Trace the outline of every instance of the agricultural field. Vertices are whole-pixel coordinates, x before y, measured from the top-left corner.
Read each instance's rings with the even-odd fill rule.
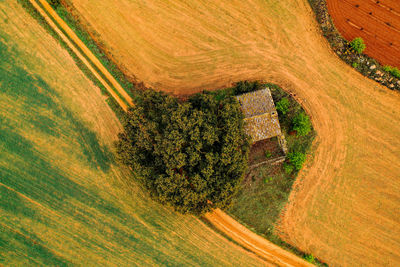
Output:
[[[306,0],[284,1],[153,1],[111,1],[67,0],[70,9],[114,61],[132,78],[154,88],[177,94],[188,94],[205,89],[218,89],[241,80],[266,80],[277,84],[291,93],[299,100],[310,115],[317,135],[314,145],[315,152],[295,181],[293,191],[277,226],[283,239],[303,251],[312,254],[331,265],[397,266],[400,262],[400,209],[400,100],[399,93],[391,91],[362,76],[334,55],[319,31],[312,12]]]
[[[362,37],[366,44],[366,48],[365,53],[376,59],[384,65],[388,65],[400,67],[400,2],[396,0],[371,0],[367,1],[359,0],[327,0],[327,4],[329,12],[338,31],[348,40],[358,37]]]
[[[127,170],[114,161],[112,143],[121,129],[121,125],[98,88],[83,74],[66,50],[52,37],[14,0],[0,1],[0,250],[0,265],[12,266],[27,265],[48,265],[52,266],[87,265],[119,266],[128,265],[203,265],[207,266],[224,265],[262,265],[259,259],[215,232],[195,217],[180,215],[151,201],[135,184],[126,181]]]

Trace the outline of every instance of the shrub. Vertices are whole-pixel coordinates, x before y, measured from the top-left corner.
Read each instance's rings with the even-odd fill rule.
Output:
[[[315,263],[315,257],[311,254],[307,254],[309,255],[305,255],[304,258],[307,262],[314,263]]]
[[[290,164],[286,163],[283,165],[283,166],[285,173],[289,175],[290,174],[293,172],[294,168],[294,166]]]
[[[308,134],[311,130],[311,123],[309,117],[303,112],[301,112],[294,117],[292,123],[292,129],[296,131],[298,136],[304,136]]]
[[[49,0],[49,4],[54,8],[57,8],[60,4],[60,0]]]
[[[239,81],[241,82],[236,83],[235,88],[234,86],[233,91],[234,95],[238,95],[250,92],[256,91],[262,89],[263,85],[257,81],[253,82],[243,81]]]
[[[306,159],[306,155],[303,153],[299,152],[295,151],[297,152],[290,152],[288,155],[288,159],[291,165],[293,165],[294,169],[298,171],[302,168],[303,164],[304,163]]]
[[[267,159],[272,157],[272,153],[270,151],[266,151],[265,154],[265,156]]]
[[[277,101],[276,107],[277,111],[283,115],[284,115],[289,111],[290,103],[288,99],[286,98],[282,98],[278,103]]]
[[[400,71],[397,67],[393,67],[388,65],[384,66],[383,69],[387,72],[388,72],[397,78],[399,78],[400,80]]]
[[[123,163],[130,167],[133,173],[133,178],[149,191],[151,196],[160,202],[171,206],[181,213],[201,214],[215,208],[223,208],[229,205],[233,195],[238,191],[240,183],[247,168],[249,141],[244,129],[243,115],[238,102],[233,96],[227,96],[219,101],[211,94],[197,94],[190,97],[188,101],[179,102],[177,98],[149,90],[144,92],[141,98],[134,107],[130,108],[123,122],[124,132],[119,134],[119,139],[116,144],[117,157]]]
[[[357,68],[358,67],[358,63],[357,62],[353,62],[352,65],[353,68]]]
[[[362,38],[361,37],[357,37],[350,42],[350,46],[356,53],[360,54],[365,50],[366,46]]]
[[[266,177],[264,180],[265,185],[266,184],[272,181],[273,179],[273,177],[269,176],[270,177]]]

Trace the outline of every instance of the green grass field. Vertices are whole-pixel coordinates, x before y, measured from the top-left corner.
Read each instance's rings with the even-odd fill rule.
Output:
[[[153,202],[135,185],[124,180],[127,170],[115,163],[112,150],[112,143],[121,128],[117,118],[105,101],[106,97],[83,74],[66,51],[15,1],[0,2],[0,265],[49,265],[53,266],[90,265],[124,266],[129,265],[203,265],[207,266],[224,265],[260,265],[259,260],[213,231],[197,218],[190,216],[182,216]]]

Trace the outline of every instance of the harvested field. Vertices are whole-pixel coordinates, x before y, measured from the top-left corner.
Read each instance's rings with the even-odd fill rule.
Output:
[[[396,0],[327,0],[328,9],[336,27],[343,36],[350,41],[356,37],[363,37],[367,47],[365,53],[374,58],[384,65],[390,65],[400,67],[400,1]]]
[[[369,266],[396,266],[400,264],[400,212],[400,97],[398,92],[393,92],[362,76],[335,56],[320,33],[309,5],[306,0],[286,1],[160,1],[150,0],[138,2],[123,0],[116,2],[112,0],[97,1],[79,0],[69,0],[75,7],[75,13],[114,59],[130,75],[158,89],[181,94],[186,94],[205,89],[216,89],[243,79],[260,79],[275,82],[296,96],[311,116],[317,134],[314,157],[299,175],[288,205],[279,226],[283,238],[301,250],[312,254],[334,266],[364,265]]]
[[[116,164],[111,153],[112,143],[121,127],[115,115],[105,102],[105,96],[83,74],[70,56],[15,0],[5,0],[0,3],[0,185],[0,265],[10,266],[35,265],[57,266],[76,265],[88,266],[161,265],[254,265],[258,266],[263,263],[257,258],[216,233],[195,217],[179,215],[151,201],[140,189],[126,181],[127,170]]]

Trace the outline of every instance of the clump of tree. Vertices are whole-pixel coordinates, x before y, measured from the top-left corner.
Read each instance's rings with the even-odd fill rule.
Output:
[[[312,127],[311,122],[308,116],[303,112],[297,114],[296,115],[293,119],[292,124],[292,129],[296,131],[298,136],[305,136],[310,132]]]
[[[388,72],[394,76],[395,77],[400,79],[400,71],[397,67],[393,67],[388,65],[386,65],[382,68],[387,72]]]
[[[365,50],[366,46],[363,39],[360,37],[356,37],[358,38],[354,38],[350,43],[350,47],[357,53],[360,54]]]
[[[287,154],[287,161],[284,163],[283,168],[286,174],[290,174],[294,171],[298,172],[302,167],[306,159],[306,155],[303,153],[299,151],[294,151]]]
[[[120,133],[116,146],[118,158],[132,170],[134,178],[150,192],[151,196],[160,202],[171,206],[181,213],[201,214],[215,208],[223,208],[229,205],[233,196],[237,191],[247,167],[249,144],[249,139],[244,130],[243,116],[238,101],[232,96],[226,96],[219,99],[211,94],[197,94],[182,102],[175,98],[162,93],[150,91],[145,91],[135,107],[130,108],[123,123],[124,132]]]
[[[234,95],[238,95],[242,94],[259,90],[264,89],[265,87],[264,85],[257,81],[253,82],[250,82],[246,80],[247,81],[243,81],[237,82],[233,88],[233,93]]]
[[[306,159],[306,155],[304,153],[297,151],[293,152],[290,152],[287,156],[288,159],[290,164],[293,166],[296,171],[298,171],[302,168],[303,164],[304,163]]]
[[[283,98],[279,101],[276,104],[276,108],[279,114],[280,113],[281,115],[285,115],[289,110],[290,104],[289,100],[285,97]]]

